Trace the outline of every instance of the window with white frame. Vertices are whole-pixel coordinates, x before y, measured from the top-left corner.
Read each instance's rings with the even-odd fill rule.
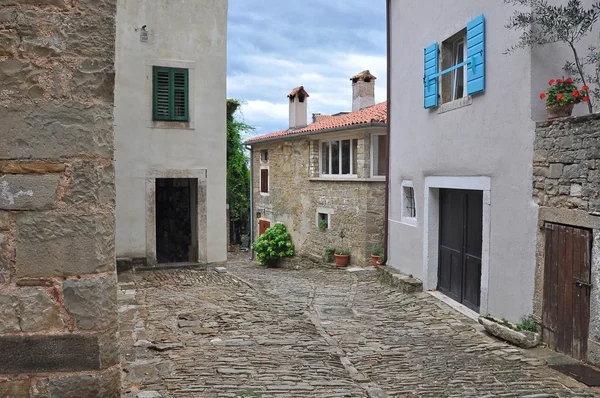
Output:
[[[464,29],[442,43],[442,65],[443,69],[449,69],[464,62],[467,56],[466,37],[467,31]],[[467,96],[466,82],[467,80],[467,66],[462,66],[442,76],[442,102],[444,103],[460,99]]]
[[[416,225],[416,221],[417,213],[414,189],[412,181],[402,181],[402,194],[401,203],[402,207],[401,214],[401,221],[408,224],[412,225]]]
[[[375,135],[372,135],[371,148],[372,148],[371,163],[372,176],[385,176],[387,168],[387,135],[383,134],[379,134]]]
[[[343,140],[335,140],[321,141],[320,146],[320,175],[325,176],[355,176],[357,173],[357,155],[358,139],[347,139]]]

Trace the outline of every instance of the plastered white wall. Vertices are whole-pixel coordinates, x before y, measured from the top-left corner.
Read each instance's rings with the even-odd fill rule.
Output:
[[[117,219],[116,246],[117,256],[146,257],[146,213],[145,180],[152,170],[177,170],[194,172],[207,169],[207,223],[210,227],[207,236],[207,261],[212,262],[226,260],[226,35],[228,2],[224,0],[118,0],[117,16],[115,119],[116,173],[117,202],[116,207]],[[192,122],[186,128],[155,128],[152,123],[151,102],[152,64],[190,68],[190,114]],[[145,25],[148,36],[147,43],[140,40],[141,28]]]

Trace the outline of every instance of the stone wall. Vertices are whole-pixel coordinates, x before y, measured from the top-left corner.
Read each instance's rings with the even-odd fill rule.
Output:
[[[114,234],[114,206],[115,198],[113,156],[114,24],[117,0],[10,0],[0,2],[0,205],[0,360],[0,397],[120,397],[120,369],[118,352]]]
[[[540,228],[547,222],[563,224],[592,230],[591,277],[592,284],[590,310],[590,325],[587,358],[591,363],[600,364],[600,198],[600,113],[585,116],[573,117],[537,123],[534,147],[533,178],[533,198],[539,207],[536,273],[536,281],[534,301],[534,316],[538,322],[542,323],[545,255],[545,241],[544,230]]]
[[[370,174],[370,143],[371,131],[359,130],[341,138],[358,138],[358,171],[356,179],[336,180],[319,178],[318,156],[319,140],[307,138],[289,139],[253,145],[253,181],[254,213],[261,210],[262,218],[270,221],[272,226],[275,222],[285,223],[291,233],[299,257],[321,262],[325,247],[331,246],[339,249],[345,247],[351,249],[351,264],[364,266],[369,264],[371,251],[374,246],[383,246],[384,237],[385,203],[385,180],[368,178]],[[260,167],[269,167],[269,195],[260,194]],[[330,212],[330,229],[322,230],[318,229],[317,216],[318,211]],[[269,159],[266,163],[261,161],[260,150],[269,150]],[[258,221],[254,219],[254,231],[258,234]],[[342,243],[340,234],[343,230],[345,236]]]

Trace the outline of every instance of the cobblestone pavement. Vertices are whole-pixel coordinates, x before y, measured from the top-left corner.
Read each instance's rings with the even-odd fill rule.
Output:
[[[227,272],[188,270],[172,270],[120,275],[121,348],[124,371],[123,396],[127,398],[192,397],[516,397],[531,394],[553,393],[560,397],[600,397],[600,389],[590,389],[546,367],[543,361],[523,351],[488,337],[475,330],[475,323],[426,293],[415,295],[401,294],[379,283],[374,272],[353,273],[334,269],[291,270],[287,269],[267,269],[247,261],[246,254],[235,256],[225,265]]]

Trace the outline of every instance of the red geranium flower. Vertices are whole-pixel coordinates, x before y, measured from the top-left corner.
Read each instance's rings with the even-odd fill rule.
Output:
[[[583,86],[581,90],[585,91],[589,90],[589,88],[586,84],[585,86]]]
[[[557,83],[562,83],[565,82],[561,79],[557,79]]]
[[[575,97],[579,97],[580,93],[578,90],[574,90],[572,93],[573,96]]]
[[[546,93],[541,93],[540,95],[540,99],[542,99],[546,98]]]
[[[573,79],[571,78],[567,78],[565,82],[569,84],[573,83]]]
[[[553,79],[549,81],[549,84],[550,86],[554,84],[555,82],[555,80]]]
[[[590,98],[589,96],[584,96],[582,99],[582,101],[587,102],[589,102]]]
[[[564,95],[561,93],[557,95],[557,99],[559,100],[564,98]]]

